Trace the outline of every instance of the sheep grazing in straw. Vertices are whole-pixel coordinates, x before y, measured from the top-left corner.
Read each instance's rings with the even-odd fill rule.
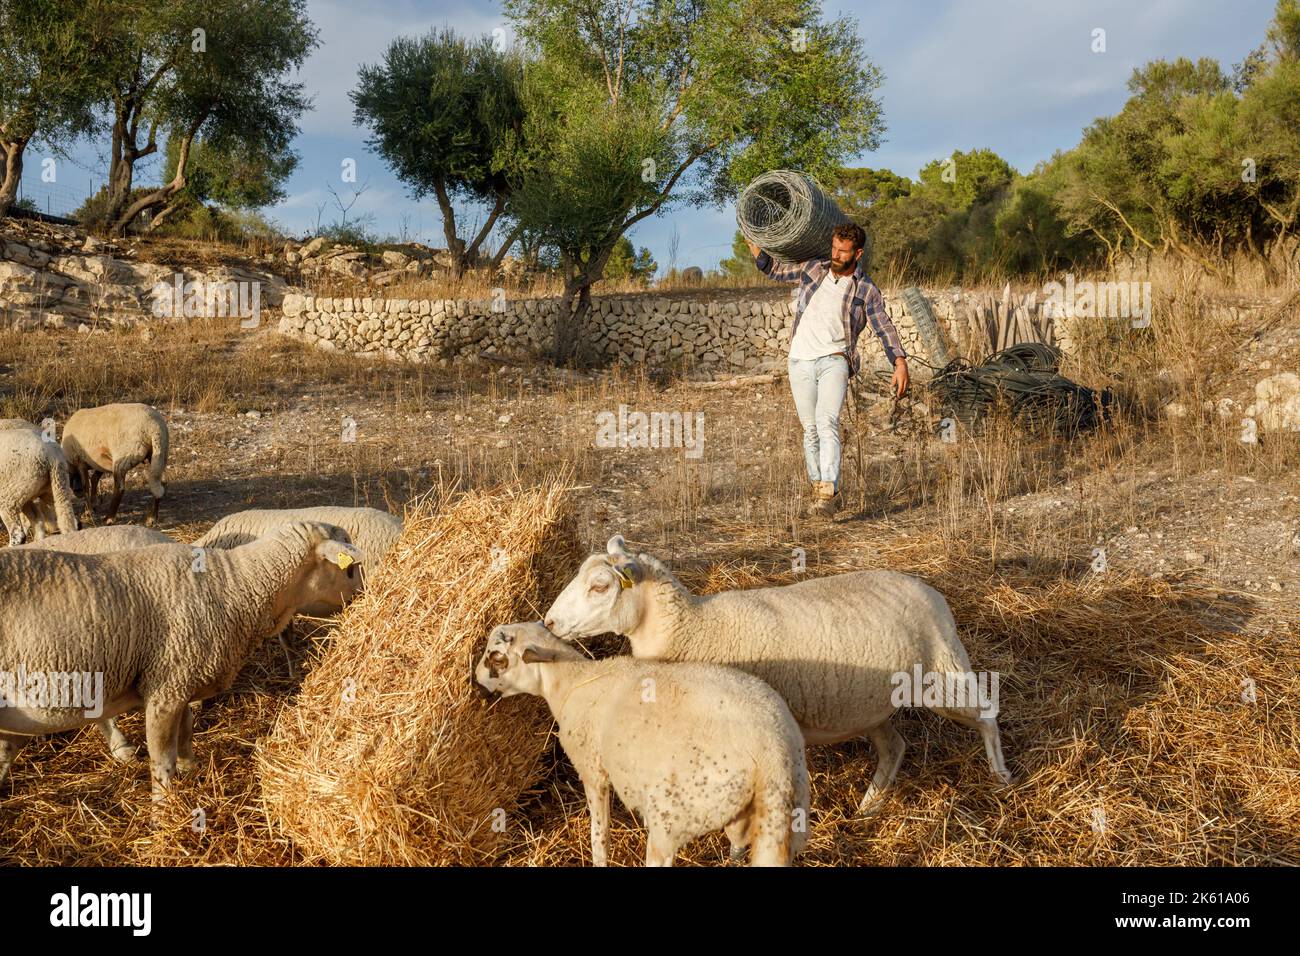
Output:
[[[0,674],[27,674],[92,676],[97,683],[78,699],[24,700],[21,690],[15,706],[0,707],[0,780],[5,775],[22,738],[69,730],[139,707],[144,709],[155,802],[163,799],[175,773],[192,762],[190,701],[207,699],[227,689],[260,639],[280,631],[302,605],[318,600],[332,579],[326,566],[345,567],[362,559],[340,528],[305,522],[284,526],[273,536],[230,551],[195,551],[189,545],[161,545],[96,556],[21,548],[0,552],[0,593],[13,595],[0,619]]]
[[[6,426],[0,429],[0,517],[12,545],[23,544],[28,538],[22,520],[24,516],[31,525],[33,536],[38,540],[45,537],[54,516],[58,530],[65,533],[77,530],[78,525],[69,480],[68,464],[58,445],[46,439],[37,427],[21,420],[5,420]]]
[[[86,497],[86,518],[93,519],[100,476],[107,473],[113,475],[113,495],[104,521],[111,523],[115,518],[124,492],[126,474],[142,462],[148,465],[147,480],[153,502],[145,523],[151,527],[156,523],[159,505],[166,492],[162,478],[168,459],[169,433],[166,421],[160,412],[148,405],[137,403],[120,403],[79,410],[70,417],[63,430],[62,447],[72,473],[75,490]]]
[[[157,530],[131,525],[90,528],[45,537],[41,540],[22,545],[21,548],[83,554],[101,554],[151,546],[157,544],[177,544],[175,540]],[[134,763],[136,755],[135,748],[120,730],[115,719],[96,720],[96,726],[104,737],[113,759],[125,763]]]
[[[895,779],[906,744],[890,721],[899,704],[897,690],[910,682],[916,667],[929,674],[972,677],[968,657],[944,597],[916,577],[881,569],[836,575],[785,586],[695,596],[679,583],[662,562],[647,554],[632,555],[620,535],[609,540],[606,553],[588,557],[545,615],[545,627],[567,640],[614,632],[630,639],[634,657],[679,661],[705,661],[733,666],[765,680],[786,699],[809,745],[833,743],[866,735],[877,749],[878,767],[857,811],[870,813]],[[972,700],[945,700],[929,709],[980,732],[994,776],[1009,785],[1011,776],[1003,760],[997,718]]]
[[[806,843],[809,790],[802,735],[787,705],[773,689],[752,676],[730,668],[698,663],[665,663],[620,656],[592,662],[536,623],[504,625],[493,630],[474,673],[480,685],[505,696],[522,693],[544,696],[557,723],[560,742],[583,782],[591,818],[592,855],[595,866],[606,865],[611,786],[626,806],[644,819],[648,832],[646,866],[671,865],[678,850],[697,836],[722,828],[731,842],[733,860],[752,844],[751,865],[788,865]]]
[[[133,525],[113,526],[88,528],[46,537],[41,540],[23,545],[24,548],[84,554],[104,554],[162,544],[178,544],[176,540],[157,530]]]
[[[360,591],[364,583],[364,575],[378,567],[401,536],[403,524],[400,518],[381,510],[365,507],[319,506],[293,509],[252,509],[228,515],[220,519],[202,536],[193,542],[195,547],[227,549],[242,545],[274,532],[278,527],[293,521],[315,521],[328,523],[346,531],[352,544],[365,555],[365,570],[352,568],[338,576],[337,587],[331,591],[328,599],[302,609],[305,614],[323,616],[337,612]]]

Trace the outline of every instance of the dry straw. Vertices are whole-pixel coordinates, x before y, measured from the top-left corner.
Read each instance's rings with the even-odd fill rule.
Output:
[[[538,780],[552,722],[540,698],[519,696],[486,704],[471,684],[471,662],[496,624],[537,618],[583,558],[567,503],[569,491],[567,475],[535,488],[472,492],[455,501],[422,502],[409,511],[402,537],[384,565],[368,578],[366,594],[346,610],[332,642],[305,681],[296,701],[282,710],[260,752],[259,772],[266,811],[306,860],[355,865],[452,865],[490,862],[520,794]]]
[[[1010,568],[990,576],[973,554],[948,552],[938,534],[890,541],[873,538],[873,564],[919,573],[947,596],[976,669],[1000,672],[1003,744],[1017,782],[1000,790],[989,774],[977,736],[923,711],[906,711],[895,720],[908,745],[897,787],[876,815],[864,820],[853,813],[875,766],[874,750],[864,741],[808,748],[812,795],[809,846],[798,862],[804,866],[1095,865],[1295,865],[1300,862],[1300,762],[1297,758],[1296,705],[1300,682],[1295,628],[1263,635],[1248,631],[1249,600],[1193,581],[1168,582],[1119,573],[1048,578]],[[528,826],[520,828],[500,861],[512,865],[583,865],[589,862],[587,814],[580,784],[566,765],[559,765],[546,793],[527,804]],[[706,592],[798,581],[780,550],[777,563],[699,558],[677,571],[688,586]],[[644,852],[644,830],[620,807],[615,808],[610,836],[610,864],[638,866]],[[694,841],[679,854],[678,865],[727,865],[727,845],[719,832]],[[737,530],[721,552],[763,554],[762,545]],[[861,567],[860,558],[835,569],[831,553],[808,559],[824,573]],[[1250,677],[1257,699],[1243,700],[1243,679]]]

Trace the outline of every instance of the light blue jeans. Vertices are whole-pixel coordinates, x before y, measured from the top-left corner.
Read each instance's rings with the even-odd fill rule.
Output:
[[[849,374],[848,361],[841,353],[812,360],[791,359],[788,363],[790,385],[798,416],[802,426],[806,468],[810,481],[830,481],[838,488],[841,456],[841,443],[838,418],[846,396]]]

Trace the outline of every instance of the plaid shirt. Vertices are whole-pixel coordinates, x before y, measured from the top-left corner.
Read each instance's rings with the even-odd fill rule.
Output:
[[[847,355],[851,376],[859,372],[860,358],[856,349],[857,340],[868,321],[879,338],[891,365],[899,358],[906,358],[897,331],[887,312],[881,291],[862,271],[862,261],[860,256],[850,279],[852,283],[844,300],[842,316],[848,348]],[[796,281],[800,283],[791,333],[792,342],[804,310],[830,268],[830,259],[814,259],[799,263],[778,263],[766,252],[760,250],[756,263],[757,268],[775,281]]]

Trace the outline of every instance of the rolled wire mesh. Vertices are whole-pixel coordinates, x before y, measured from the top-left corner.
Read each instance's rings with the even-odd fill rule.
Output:
[[[745,238],[778,259],[794,262],[830,257],[833,230],[838,225],[850,221],[829,196],[808,176],[791,170],[775,170],[757,177],[739,195],[736,210],[737,224]]]
[[[1109,390],[1097,391],[1078,384],[1060,375],[1058,369],[1060,354],[1057,349],[1037,343],[1022,343],[991,355],[976,367],[960,358],[952,360],[926,386],[935,398],[941,415],[972,427],[998,406],[1006,407],[1018,422],[1030,428],[1051,430],[1063,435],[1071,435],[1097,427],[1105,421],[1117,397]]]

